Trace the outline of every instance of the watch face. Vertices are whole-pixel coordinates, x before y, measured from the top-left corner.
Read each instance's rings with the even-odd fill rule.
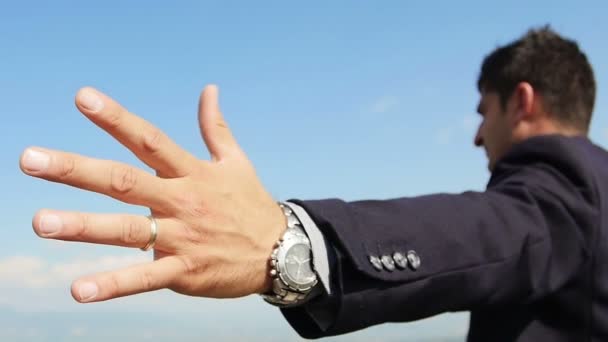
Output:
[[[311,267],[311,249],[305,244],[299,243],[293,245],[286,253],[285,262],[286,274],[290,280],[298,284],[304,285],[316,280],[315,275]]]

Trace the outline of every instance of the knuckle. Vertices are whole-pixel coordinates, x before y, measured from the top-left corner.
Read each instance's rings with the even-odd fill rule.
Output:
[[[181,255],[183,256],[178,256],[178,260],[182,263],[182,276],[175,278],[170,285],[171,290],[181,293],[188,294],[200,294],[207,291],[207,284],[208,280],[202,282],[198,281],[193,281],[194,277],[200,276],[209,271],[210,263],[204,259],[206,258],[199,258],[195,259],[191,257]],[[205,274],[205,279],[209,278]]]
[[[75,238],[81,240],[85,238],[90,230],[91,218],[88,214],[82,214],[80,217],[79,223],[77,227],[76,228],[75,234]]]
[[[219,115],[221,119],[219,119],[216,121],[216,125],[221,128],[226,129],[228,129],[228,126],[226,122],[223,118],[223,116],[221,112],[220,111]]]
[[[181,262],[185,274],[188,275],[197,273],[198,270],[201,269],[201,263],[197,262],[190,257],[186,256],[179,256],[178,260]]]
[[[200,199],[196,194],[192,193],[183,193],[178,195],[176,202],[177,207],[179,208],[188,215],[192,217],[202,218],[210,215],[209,209],[206,204],[204,200]]]
[[[107,113],[104,119],[105,119],[106,125],[110,128],[114,129],[119,127],[121,124],[121,113],[118,111],[112,111]]]
[[[59,171],[59,178],[62,179],[70,178],[74,173],[75,169],[75,159],[72,157],[66,157],[61,164]]]
[[[170,180],[165,183],[167,190],[164,199],[168,208],[185,216],[189,217],[200,218],[208,216],[210,213],[208,203],[207,193],[204,187],[201,187],[201,184],[185,179],[177,179],[175,180]]]
[[[181,236],[189,245],[198,246],[207,242],[206,234],[200,230],[190,226],[186,226],[180,231],[182,236]]]
[[[116,274],[110,274],[107,279],[105,287],[110,297],[113,297],[118,295],[121,294],[121,290],[120,281]]]
[[[143,140],[143,144],[144,148],[147,152],[154,153],[160,151],[163,133],[158,129],[154,128],[145,134],[144,132]]]
[[[150,291],[155,289],[156,283],[154,279],[154,277],[150,271],[146,270],[143,270],[140,275],[140,279],[141,287],[143,291]]]
[[[173,192],[170,196],[170,202],[172,203],[172,207],[177,208],[187,213],[190,213],[190,209],[195,201],[194,196],[190,191],[186,190],[182,191],[177,191]]]
[[[120,165],[112,166],[111,174],[110,185],[111,190],[115,192],[120,194],[124,194],[128,193],[133,190],[137,182],[137,178],[134,170],[130,167]]]

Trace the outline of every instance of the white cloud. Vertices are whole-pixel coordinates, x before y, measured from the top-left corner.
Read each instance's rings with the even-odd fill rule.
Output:
[[[378,114],[382,114],[390,111],[394,109],[398,106],[399,102],[399,101],[396,97],[392,96],[384,96],[380,98],[371,106],[371,109],[372,113]]]
[[[44,268],[45,264],[40,258],[24,256],[16,256],[0,260],[0,282],[17,286],[34,287],[38,287],[45,283],[45,277],[38,272]]]

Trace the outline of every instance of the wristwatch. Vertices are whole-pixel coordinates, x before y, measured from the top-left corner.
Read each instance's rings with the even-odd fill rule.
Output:
[[[269,303],[281,307],[287,307],[301,304],[318,292],[319,288],[317,285],[318,279],[313,267],[311,244],[298,218],[286,204],[282,203],[278,203],[287,219],[287,227],[281,238],[277,241],[269,259],[270,265],[270,277],[272,277],[272,289],[270,293],[262,294],[263,299]]]

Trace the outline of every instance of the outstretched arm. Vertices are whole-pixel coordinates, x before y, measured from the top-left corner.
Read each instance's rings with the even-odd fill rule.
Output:
[[[417,197],[347,202],[337,199],[310,201],[295,201],[307,211],[327,239],[336,258],[331,273],[332,295],[318,298],[302,307],[285,309],[283,313],[290,323],[302,336],[312,338],[340,334],[387,322],[412,321],[445,312],[530,303],[556,292],[572,282],[579,272],[589,266],[592,244],[599,225],[599,206],[592,175],[585,169],[584,154],[562,137],[539,137],[518,146],[499,163],[485,192],[466,192],[459,194],[436,194]],[[410,250],[414,256],[405,267],[390,266],[396,252],[406,256]]]

